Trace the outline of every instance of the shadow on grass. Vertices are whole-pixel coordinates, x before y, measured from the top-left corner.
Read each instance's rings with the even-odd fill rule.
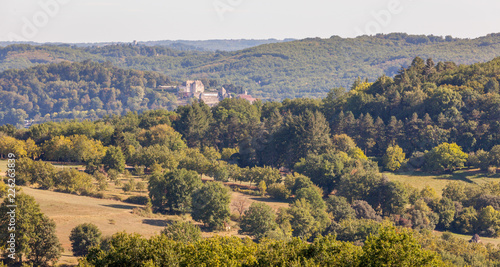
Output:
[[[173,220],[163,219],[144,219],[143,218],[142,223],[145,224],[156,226],[162,226],[164,227],[168,225],[173,223],[174,222]]]
[[[283,203],[290,203],[293,201],[289,200],[280,200],[271,198],[263,197],[252,197],[249,199],[262,202]]]
[[[131,210],[137,207],[137,206],[128,205],[120,204],[101,204],[101,206],[112,207],[110,208],[126,209]]]
[[[421,177],[428,177],[437,180],[459,181],[463,181],[469,183],[474,183],[476,182],[470,179],[485,178],[495,178],[500,177],[499,175],[490,175],[478,169],[466,169],[462,170],[459,170],[452,173],[448,172],[442,173],[428,173],[420,171],[414,171],[398,173],[403,175]]]

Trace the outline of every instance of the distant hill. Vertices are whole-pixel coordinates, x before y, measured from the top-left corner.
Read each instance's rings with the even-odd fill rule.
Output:
[[[7,123],[20,126],[26,118],[33,119],[37,122],[66,119],[96,119],[108,115],[123,114],[129,111],[141,111],[153,109],[174,109],[176,104],[176,95],[156,89],[161,85],[174,85],[167,76],[154,72],[125,69],[114,67],[108,63],[96,63],[88,60],[80,63],[61,62],[56,64],[46,64],[20,70],[8,70],[0,73],[0,125]]]
[[[282,40],[272,39],[233,39],[229,40],[220,39],[216,40],[198,40],[194,41],[190,40],[181,40],[171,41],[173,40],[155,41],[139,42],[139,44],[143,44],[149,46],[165,46],[173,48],[186,47],[191,47],[191,50],[208,51],[235,51],[253,47],[265,44],[286,42],[290,41],[294,41],[296,39],[286,39]]]
[[[289,38],[284,40],[272,39],[224,39],[202,40],[172,40],[150,41],[140,41],[136,43],[140,45],[167,47],[184,51],[228,51],[235,51],[244,49],[265,44],[292,41],[296,40]],[[6,46],[16,44],[43,45],[57,45],[81,47],[100,47],[110,45],[127,45],[131,43],[117,42],[84,43],[73,43],[69,44],[61,43],[46,43],[24,42],[0,42],[0,46]]]
[[[164,46],[153,46],[125,44],[116,45],[79,47],[75,45],[52,45],[48,46],[14,45],[0,49],[0,70],[11,68],[26,68],[36,64],[65,61],[81,61],[88,59],[100,62],[108,61],[119,67],[143,70],[151,70],[163,73],[175,80],[182,80],[198,78],[217,79],[221,85],[231,83],[248,89],[251,94],[266,100],[276,100],[299,97],[323,97],[331,88],[338,87],[349,88],[358,77],[372,81],[383,74],[394,76],[401,68],[409,65],[414,57],[431,58],[436,62],[443,61],[452,61],[458,64],[468,64],[488,61],[500,55],[500,33],[474,39],[460,39],[449,37],[410,35],[402,33],[373,35],[354,38],[344,38],[333,36],[327,39],[311,38],[295,41],[271,43],[236,51],[194,51],[184,47],[201,44],[177,43],[177,49]],[[206,47],[211,45],[207,40]]]

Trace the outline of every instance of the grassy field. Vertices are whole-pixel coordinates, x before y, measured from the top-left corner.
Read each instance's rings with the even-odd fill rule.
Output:
[[[82,196],[61,193],[45,190],[40,190],[27,187],[22,187],[23,192],[34,197],[40,206],[42,212],[55,221],[56,225],[56,233],[64,249],[63,257],[61,258],[60,263],[65,264],[77,264],[77,258],[72,256],[69,236],[72,229],[79,224],[84,223],[93,223],[98,226],[104,236],[108,236],[120,231],[133,232],[148,236],[158,234],[169,221],[181,219],[176,216],[159,215],[152,218],[142,217],[132,213],[133,209],[140,206],[107,199],[100,199]]]
[[[481,242],[486,244],[499,245],[500,245],[500,238],[496,238],[480,237]],[[466,235],[454,233],[449,232],[453,235],[452,236],[468,241],[471,240],[472,236],[473,235]],[[439,231],[434,231],[435,234],[439,236],[440,236],[444,233]]]
[[[138,233],[146,237],[158,234],[168,224],[173,221],[184,220],[193,221],[189,215],[181,216],[154,214],[142,216],[132,211],[136,208],[141,208],[145,206],[126,203],[121,201],[131,196],[147,196],[147,190],[140,191],[124,192],[122,188],[132,178],[136,184],[140,182],[148,184],[144,176],[124,175],[119,175],[121,185],[117,185],[109,180],[107,189],[103,191],[104,199],[62,193],[46,190],[41,190],[28,187],[21,187],[23,192],[34,197],[44,214],[56,222],[56,233],[65,250],[58,264],[69,265],[77,265],[77,258],[72,255],[71,247],[69,236],[72,229],[80,223],[92,223],[98,226],[104,236],[109,236],[117,232],[124,231],[131,233]],[[238,206],[249,207],[254,201],[264,202],[276,210],[282,207],[288,207],[288,203],[274,201],[268,198],[257,196],[252,196],[232,191],[231,198],[231,213],[238,213]],[[203,232],[202,237],[209,237],[214,235],[239,236],[236,222],[231,222],[231,231],[215,232]],[[82,169],[82,165],[53,164],[59,168],[73,168]],[[0,160],[0,168],[2,172],[6,170],[7,160]],[[204,177],[204,181],[212,179]]]
[[[72,256],[69,236],[72,229],[79,224],[84,223],[93,223],[98,226],[104,236],[109,236],[120,231],[125,231],[129,233],[138,233],[146,237],[158,234],[167,224],[173,221],[184,220],[191,220],[189,215],[183,217],[168,215],[159,215],[155,214],[149,217],[143,217],[133,213],[133,209],[141,206],[108,199],[101,199],[55,192],[46,190],[35,189],[27,187],[23,187],[21,191],[34,197],[40,206],[43,213],[56,222],[56,233],[64,248],[63,255],[58,264],[64,264],[73,265],[77,263],[77,258]],[[276,210],[280,207],[287,207],[288,203],[273,201],[267,198],[246,195],[232,191],[232,203],[231,208],[233,213],[237,213],[237,209],[234,203],[240,202],[246,207],[250,206],[252,202],[260,201],[265,202]],[[230,231],[218,232],[203,232],[201,236],[206,237],[217,235],[229,236],[231,235],[240,236],[237,231],[236,222],[231,222],[232,228]]]
[[[3,175],[7,169],[7,160],[0,160],[0,174],[2,174]]]
[[[408,184],[419,189],[424,189],[427,185],[435,189],[440,196],[443,188],[451,181],[463,181],[469,183],[481,184],[487,182],[500,182],[500,173],[493,175],[489,175],[477,169],[472,169],[468,170],[463,170],[457,171],[451,174],[441,174],[437,175],[433,174],[429,174],[417,171],[396,173],[384,172],[390,181],[397,181]]]

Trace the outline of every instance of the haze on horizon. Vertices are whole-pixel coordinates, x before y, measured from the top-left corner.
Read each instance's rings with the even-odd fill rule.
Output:
[[[308,1],[220,0],[163,1],[151,0],[40,0],[27,3],[23,1],[1,1],[0,6],[0,41],[66,42],[71,43],[147,41],[158,40],[258,39],[277,38],[275,39],[316,37],[327,38],[333,35],[344,37],[354,37],[365,34],[400,32],[412,34],[432,34],[440,36],[452,35],[453,37],[474,38],[491,33],[500,32],[500,17],[496,14],[500,8],[500,0],[486,0],[475,2],[468,0],[444,1],[416,0],[392,0],[376,1],[360,0],[331,2],[323,0]]]

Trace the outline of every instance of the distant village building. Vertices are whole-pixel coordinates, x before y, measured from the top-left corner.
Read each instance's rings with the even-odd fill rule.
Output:
[[[472,239],[468,241],[471,243],[481,243],[481,242],[480,238],[478,234],[474,234],[472,238],[470,238]]]
[[[25,119],[24,122],[24,128],[28,128],[32,126],[30,125],[32,125],[34,121],[33,119],[29,120],[30,119]]]
[[[253,104],[254,101],[258,99],[252,97],[251,95],[247,95],[245,91],[245,94],[241,94],[237,95],[237,98],[244,99],[250,102],[250,104]]]
[[[189,97],[194,96],[199,96],[199,94],[204,92],[205,90],[205,88],[202,82],[199,80],[191,81],[193,80],[189,80],[185,82],[185,85],[179,87],[179,93],[190,95]]]
[[[197,98],[201,101],[210,106],[214,106],[218,104],[222,100],[226,98],[232,98],[232,95],[223,87],[218,91],[205,91],[205,87],[203,83],[199,80],[187,80],[183,85],[178,87],[178,91],[177,94],[179,99]],[[257,99],[247,94],[246,90],[244,94],[240,94],[235,97],[239,98],[244,99],[252,103]],[[159,86],[163,90],[169,90],[164,86]]]
[[[219,94],[215,92],[216,93],[201,93],[199,99],[200,100],[207,104],[207,105],[212,106],[216,105],[220,100],[219,99]]]
[[[224,87],[222,87],[219,92],[220,98],[223,99],[228,98],[232,98],[232,97],[227,91]]]

